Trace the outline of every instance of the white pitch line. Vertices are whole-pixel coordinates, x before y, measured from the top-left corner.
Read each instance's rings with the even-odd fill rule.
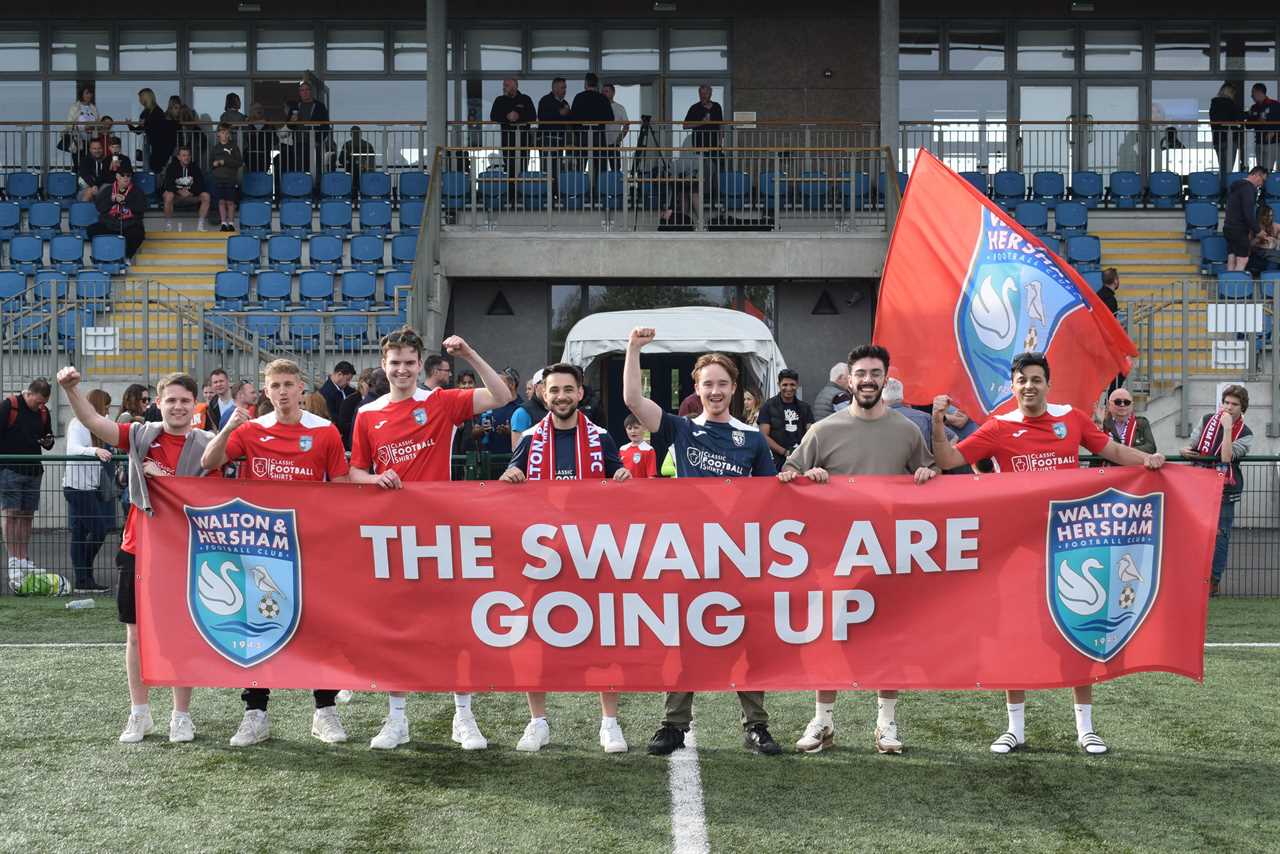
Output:
[[[692,728],[685,735],[684,748],[674,751],[669,760],[669,786],[671,793],[671,815],[673,846],[673,854],[706,854],[710,851],[706,825],[695,734]]]
[[[1280,648],[1280,643],[1242,642],[1218,642],[1214,643],[1205,643],[1205,648]]]
[[[124,646],[124,642],[100,642],[34,643],[0,643],[0,648],[38,648],[61,649],[107,647],[119,647]]]

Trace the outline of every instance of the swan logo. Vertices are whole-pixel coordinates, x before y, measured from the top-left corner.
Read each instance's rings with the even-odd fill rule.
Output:
[[[1087,498],[1050,502],[1046,555],[1046,592],[1049,611],[1062,636],[1080,653],[1099,662],[1108,662],[1135,636],[1156,601],[1160,584],[1163,537],[1163,493],[1133,495],[1110,488]]]
[[[1022,351],[1048,351],[1064,319],[1075,310],[1088,310],[1088,303],[1056,259],[1042,247],[1026,240],[995,212],[983,208],[978,238],[956,309],[955,332],[958,352],[978,398],[988,413],[1012,398],[1010,367],[1013,356]]]
[[[302,604],[301,563],[295,511],[261,507],[239,499],[211,507],[184,507],[189,526],[188,607],[194,626],[207,643],[228,661],[245,668],[259,664],[283,649],[293,637],[300,622]]]

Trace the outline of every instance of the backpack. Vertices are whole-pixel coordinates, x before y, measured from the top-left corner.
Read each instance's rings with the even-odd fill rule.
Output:
[[[18,399],[16,394],[10,394],[6,399],[9,405],[9,409],[7,423],[7,428],[12,428],[16,423],[18,415]],[[39,408],[43,427],[46,435],[50,432],[51,428],[50,414],[46,405],[42,404]]]

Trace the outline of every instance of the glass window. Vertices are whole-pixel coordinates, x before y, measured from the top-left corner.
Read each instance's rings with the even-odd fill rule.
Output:
[[[425,29],[394,29],[392,38],[393,60],[393,71],[427,71],[427,52],[426,33]]]
[[[427,117],[425,97],[426,84],[421,80],[350,80],[330,79],[326,84],[328,91],[328,107],[334,122],[341,122],[402,119],[408,121],[425,121]]]
[[[1141,71],[1143,66],[1142,34],[1141,30],[1086,30],[1084,54],[1086,71]]]
[[[177,71],[177,37],[175,31],[149,30],[121,30],[119,41],[119,53],[118,70],[122,72],[143,71]]]
[[[939,70],[940,44],[939,32],[936,27],[928,28],[907,27],[900,30],[899,39],[899,69],[905,71],[924,71]]]
[[[539,29],[532,32],[531,47],[531,69],[539,70],[587,71],[590,66],[590,34],[589,30],[565,29]]]
[[[1250,71],[1254,70],[1269,71],[1274,70],[1276,61],[1275,32],[1252,32],[1232,31],[1223,29],[1220,33],[1219,55],[1220,59],[1220,69],[1226,71]]]
[[[1005,67],[1005,33],[1000,30],[951,30],[949,38],[948,62],[951,71],[1003,71]]]
[[[522,42],[520,30],[472,29],[465,33],[465,67],[469,70],[501,71],[508,70],[520,70],[522,66]]]
[[[258,31],[256,56],[257,71],[299,71],[310,70],[315,67],[314,44],[314,33],[310,30],[262,29]]]
[[[385,66],[384,57],[384,46],[385,32],[380,29],[331,29],[328,34],[326,53],[326,68],[331,71],[383,71]]]
[[[941,153],[945,162],[956,171],[987,171],[993,174],[1008,164],[1005,125],[1007,110],[1007,85],[1005,80],[902,80],[899,84],[900,114],[906,127],[907,143],[905,147],[906,165],[900,168],[909,169],[914,161],[915,153],[921,146]]]
[[[1209,80],[1154,80],[1151,84],[1152,98],[1151,117],[1152,123],[1165,122],[1191,122],[1208,119],[1210,101],[1217,93],[1222,84],[1221,80]]]
[[[143,88],[150,88],[155,92],[158,102],[162,107],[167,104],[169,96],[180,92],[178,80],[154,80],[148,79],[113,80],[96,80],[95,99],[100,116],[110,116],[115,120],[114,131],[127,143],[127,133],[122,123],[127,120],[136,120],[141,111],[137,92]]]
[[[103,72],[110,70],[110,39],[107,31],[81,31],[54,29],[51,40],[51,67],[52,71]]]
[[[1156,70],[1191,71],[1208,71],[1210,67],[1209,56],[1209,38],[1207,32],[1200,30],[1176,31],[1166,31],[1156,30],[1154,37],[1154,66]]]
[[[1075,69],[1075,54],[1073,30],[1022,30],[1018,32],[1017,63],[1018,70],[1031,71],[1070,71]]]
[[[17,122],[43,121],[42,83],[38,81],[0,81],[0,121]],[[63,101],[53,101],[51,118],[57,121],[63,120],[74,96],[74,84],[69,84],[68,95]],[[11,146],[5,153],[6,161],[16,166],[30,166],[37,165],[39,160],[39,151],[30,150],[31,163],[21,164],[16,163],[22,151],[16,146]]]
[[[19,30],[17,31],[0,31],[0,71],[8,71],[31,72],[40,70],[40,43],[39,32],[34,30]]]
[[[728,70],[728,48],[726,31],[722,29],[672,29],[670,33],[670,45],[669,68],[674,71],[695,70]]]
[[[241,29],[229,30],[191,30],[189,36],[189,67],[191,71],[247,71],[247,38],[246,31]]]
[[[601,66],[603,71],[658,71],[660,66],[659,55],[659,36],[657,30],[645,29],[605,29],[602,34],[602,57]]]

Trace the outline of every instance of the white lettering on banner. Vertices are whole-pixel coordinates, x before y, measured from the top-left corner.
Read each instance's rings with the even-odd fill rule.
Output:
[[[679,524],[675,523],[662,523],[660,527],[643,575],[644,580],[652,580],[658,578],[662,572],[673,570],[679,571],[685,579],[696,580],[700,577],[698,570]]]
[[[791,622],[790,593],[778,590],[774,595],[775,634],[785,643],[800,645],[813,642],[820,636],[823,625],[823,591],[809,591],[807,595],[807,622],[805,628],[800,631],[794,630]]]
[[[875,600],[868,591],[853,590],[834,591],[832,599],[832,616],[833,640],[845,642],[848,638],[848,626],[868,621],[875,612]],[[850,605],[854,606],[851,610]]]
[[[398,530],[396,526],[368,525],[360,525],[360,538],[373,540],[374,574],[375,579],[390,579],[390,563],[388,553],[388,541],[397,538]]]
[[[708,579],[720,579],[720,560],[722,553],[745,578],[760,578],[760,562],[759,523],[750,522],[744,524],[744,545],[740,548],[728,533],[718,524],[704,526],[703,541],[703,576]]]
[[[732,611],[742,606],[739,600],[730,594],[722,592],[708,592],[695,597],[688,610],[686,626],[693,640],[698,643],[710,647],[720,647],[729,645],[740,637],[745,626],[745,618],[740,615],[727,614],[714,618],[713,622],[720,631],[716,633],[709,631],[704,624],[704,614],[710,607],[721,607],[728,611]]]
[[[977,550],[977,538],[963,535],[978,532],[978,519],[974,517],[947,518],[945,523],[944,566],[940,567],[931,553],[938,547],[938,529],[931,521],[919,519],[898,519],[894,521],[895,567],[891,569],[877,533],[869,520],[856,520],[852,523],[835,570],[835,576],[850,576],[855,568],[870,568],[876,575],[910,574],[913,563],[925,572],[974,570],[978,568],[976,557],[966,555]]]

